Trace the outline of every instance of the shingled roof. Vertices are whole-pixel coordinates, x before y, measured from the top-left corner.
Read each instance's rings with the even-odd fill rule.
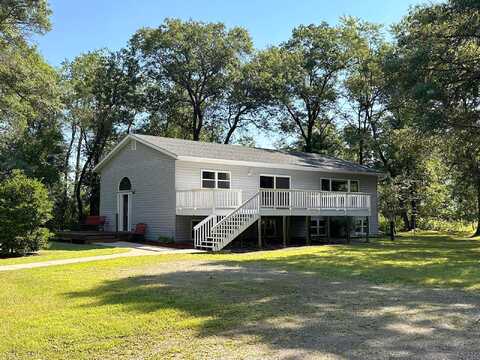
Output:
[[[362,173],[376,175],[381,175],[382,173],[372,168],[337,158],[311,153],[300,152],[296,151],[292,152],[235,145],[230,145],[186,140],[162,137],[135,134],[130,136],[145,144],[149,144],[156,148],[176,157],[179,160],[190,160],[194,159],[205,160],[214,160],[218,162],[222,161],[234,163],[242,162],[260,166],[268,164],[270,168],[274,165],[279,168],[286,167],[294,167],[300,170],[322,170],[331,172],[333,171],[345,173]]]

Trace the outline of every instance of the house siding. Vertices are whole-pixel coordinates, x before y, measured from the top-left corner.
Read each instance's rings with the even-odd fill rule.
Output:
[[[160,236],[175,238],[176,215],[175,172],[175,161],[176,160],[138,142],[134,151],[128,142],[101,170],[100,175],[101,181],[100,214],[107,217],[106,230],[114,231],[116,227],[116,220],[118,185],[123,177],[129,177],[134,193],[132,197],[132,224],[141,223],[147,223],[146,239],[154,241]]]
[[[371,175],[343,174],[337,173],[279,169],[230,165],[202,163],[198,162],[177,161],[175,169],[176,185],[176,190],[189,190],[201,188],[201,170],[208,170],[231,171],[231,189],[242,189],[244,201],[258,191],[260,175],[280,175],[291,176],[291,189],[310,190],[320,190],[320,178],[330,178],[360,181],[360,191],[371,194],[371,205],[370,234],[378,234],[377,185],[377,175]],[[299,229],[294,230],[299,236],[301,232],[305,232],[305,225],[300,224],[302,220],[296,219],[295,223],[304,228],[303,231]]]

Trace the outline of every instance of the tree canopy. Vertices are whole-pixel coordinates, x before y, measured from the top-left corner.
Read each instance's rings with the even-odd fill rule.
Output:
[[[103,156],[126,134],[134,132],[196,140],[255,145],[261,133],[279,148],[305,151],[337,156],[379,169],[388,175],[380,187],[382,214],[407,230],[419,224],[427,228],[432,220],[477,222],[476,235],[480,234],[480,119],[479,75],[480,71],[480,7],[475,0],[451,0],[413,7],[392,29],[351,17],[342,17],[335,26],[324,22],[297,26],[283,42],[264,49],[255,49],[248,31],[244,28],[192,20],[166,19],[158,27],[138,29],[120,50],[96,49],[66,61],[59,70],[46,63],[30,40],[32,34],[41,35],[50,30],[51,11],[46,0],[7,0],[0,3],[0,179],[9,179],[17,169],[45,184],[54,205],[54,217],[49,223],[57,227],[73,226],[87,214],[97,214],[99,210],[99,181],[93,169]]]

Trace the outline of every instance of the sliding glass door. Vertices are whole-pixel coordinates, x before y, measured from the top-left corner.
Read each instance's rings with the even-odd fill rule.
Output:
[[[260,175],[260,189],[265,190],[261,192],[261,207],[275,207],[286,208],[290,206],[290,196],[289,192],[281,191],[290,189],[290,177],[286,176],[270,175]]]

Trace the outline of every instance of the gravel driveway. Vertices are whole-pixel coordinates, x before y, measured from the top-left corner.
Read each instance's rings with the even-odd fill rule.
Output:
[[[252,264],[235,266],[227,262],[175,262],[166,267],[152,268],[150,273],[129,277],[129,285],[134,286],[157,286],[173,289],[179,298],[194,296],[200,302],[217,301],[220,307],[212,314],[196,314],[215,317],[212,321],[221,323],[222,330],[211,331],[207,325],[200,333],[185,334],[167,344],[157,344],[157,350],[167,347],[183,346],[182,341],[188,341],[198,357],[226,359],[430,359],[480,359],[480,294],[466,293],[461,291],[403,286],[387,286],[357,281],[330,281],[313,274],[272,270],[272,268]],[[190,304],[181,310],[195,312]]]

